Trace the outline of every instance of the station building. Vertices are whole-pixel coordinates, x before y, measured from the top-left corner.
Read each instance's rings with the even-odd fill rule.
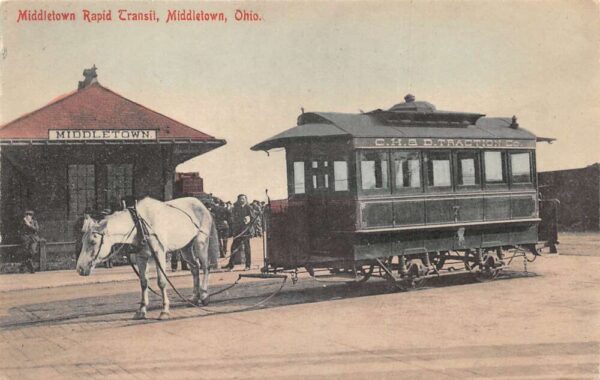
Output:
[[[77,90],[56,99],[47,105],[0,127],[0,229],[3,239],[2,244],[18,242],[18,229],[24,210],[33,209],[40,226],[40,234],[54,250],[73,251],[77,234],[74,225],[85,210],[121,209],[123,200],[130,196],[137,199],[147,196],[162,200],[173,199],[176,166],[183,162],[224,145],[226,141],[209,135],[124,97],[101,85],[97,80],[96,67],[84,71],[84,80],[80,82]]]

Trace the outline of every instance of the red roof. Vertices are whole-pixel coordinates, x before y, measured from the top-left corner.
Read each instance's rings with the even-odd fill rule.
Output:
[[[60,97],[54,100],[49,104],[37,110],[27,114],[0,127],[0,140],[17,140],[21,139],[32,140],[48,140],[48,130],[55,129],[92,129],[96,130],[109,129],[158,129],[158,140],[187,140],[204,141],[215,140],[215,138],[147,108],[120,95],[106,88],[95,82],[82,89]]]

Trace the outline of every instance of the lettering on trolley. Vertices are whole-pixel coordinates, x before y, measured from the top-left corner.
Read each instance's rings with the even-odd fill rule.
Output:
[[[459,138],[357,138],[354,145],[359,148],[463,148],[467,149],[476,148],[516,148],[520,149],[527,148],[535,148],[535,141],[508,139],[481,139]]]

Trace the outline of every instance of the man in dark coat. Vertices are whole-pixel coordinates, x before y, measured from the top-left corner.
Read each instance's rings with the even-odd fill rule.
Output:
[[[248,203],[246,195],[240,194],[237,201],[234,205],[232,212],[232,233],[234,237],[231,248],[231,256],[228,264],[224,268],[229,269],[233,269],[234,265],[235,257],[240,254],[239,250],[243,250],[245,254],[245,270],[249,270],[251,266],[251,255],[250,238],[252,237],[252,233],[251,229],[254,215],[252,209]]]
[[[28,269],[30,273],[34,273],[33,258],[37,253],[40,238],[38,234],[39,230],[38,222],[34,218],[34,212],[30,210],[27,210],[21,222],[21,238],[23,245],[23,259],[20,267],[20,271],[23,272]]]
[[[230,222],[232,217],[231,212],[225,205],[221,200],[220,202],[215,208],[214,214],[217,227],[219,242],[220,254],[221,258],[225,257],[227,253],[228,240],[230,233]]]

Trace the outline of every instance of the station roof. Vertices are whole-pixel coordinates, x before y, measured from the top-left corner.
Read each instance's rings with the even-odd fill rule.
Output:
[[[366,113],[353,114],[345,113],[319,112],[303,113],[298,118],[298,125],[274,136],[252,147],[251,150],[267,150],[280,147],[284,147],[288,144],[303,141],[316,141],[322,138],[412,138],[457,138],[480,139],[507,139],[549,141],[554,139],[537,138],[530,132],[518,126],[515,118],[507,118],[487,117],[483,114],[462,112],[439,111],[429,102],[415,102],[413,96],[412,100],[395,105],[387,111],[379,109]]]
[[[207,151],[207,145],[211,145],[213,149],[225,144],[225,140],[216,138],[186,125],[124,97],[101,85],[96,80],[84,87],[56,99],[44,107],[22,116],[0,127],[0,144],[18,144],[29,143],[33,144],[56,143],[56,141],[49,141],[49,130],[156,130],[156,139],[153,143],[187,143],[204,145],[203,152]],[[122,141],[121,143],[143,143],[139,141]],[[78,142],[70,140],[59,142],[70,144]],[[110,143],[120,143],[119,141],[110,141]]]

